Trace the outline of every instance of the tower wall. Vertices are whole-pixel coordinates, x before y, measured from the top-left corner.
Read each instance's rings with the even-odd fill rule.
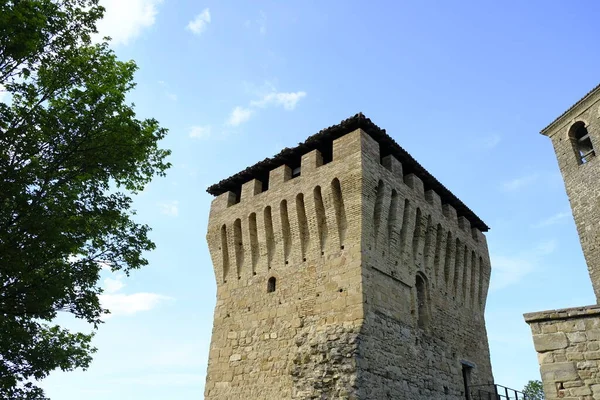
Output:
[[[413,172],[416,162],[404,165],[392,155],[381,156],[379,143],[363,129],[356,129],[332,141],[332,162],[316,149],[303,154],[298,177],[285,164],[270,171],[268,183],[254,179],[240,185],[240,190],[219,195],[212,203],[207,237],[217,283],[217,297],[205,395],[205,399],[375,399],[398,398],[416,400],[439,398],[458,400],[465,398],[463,368],[467,368],[470,384],[488,384],[493,381],[483,315],[490,274],[490,265],[485,235],[473,225],[486,226],[465,207],[461,214]]]
[[[541,133],[549,137],[552,141],[570,203],[597,301],[600,300],[600,163],[598,159],[600,147],[600,84],[548,126]],[[538,353],[538,359],[546,400],[556,400],[564,398],[582,400],[600,397],[599,373],[600,309],[597,305],[546,311],[524,314],[525,320],[532,328],[534,348]]]
[[[470,369],[470,381],[472,385],[493,383],[484,318],[485,303],[490,277],[490,263],[485,236],[464,217],[457,217],[457,212],[452,206],[442,203],[439,195],[434,190],[428,190],[417,175],[404,173],[402,164],[391,155],[380,159],[379,143],[370,139],[363,163],[363,274],[365,305],[365,319],[361,334],[359,377],[362,399],[400,398],[405,399],[465,399],[462,365]]]
[[[357,338],[363,315],[360,247],[361,241],[361,157],[364,135],[358,130],[333,141],[333,161],[323,165],[320,153],[316,150],[302,157],[301,175],[292,179],[290,167],[282,166],[270,172],[268,190],[261,192],[257,180],[243,184],[239,203],[235,204],[235,194],[228,192],[216,197],[211,208],[207,238],[217,281],[217,296],[205,394],[205,399],[307,399],[317,390],[333,398],[348,398],[352,393],[356,378],[356,364]],[[269,278],[276,278],[276,288],[272,293],[267,292]]]
[[[582,100],[542,132],[544,134],[551,138],[570,203],[588,269],[596,297],[600,300],[600,155],[600,87],[597,87]],[[588,132],[595,149],[596,155],[589,158],[587,162],[581,163],[570,134],[572,127],[578,123],[583,123]]]

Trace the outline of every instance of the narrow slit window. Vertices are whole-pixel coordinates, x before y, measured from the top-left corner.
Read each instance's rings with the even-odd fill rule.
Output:
[[[415,283],[417,295],[417,323],[419,328],[424,329],[428,328],[429,320],[428,299],[427,286],[427,282],[425,277],[421,274],[417,274]]]
[[[274,277],[270,277],[267,284],[267,292],[270,293],[275,292],[276,288],[276,278]]]
[[[595,151],[588,131],[584,123],[580,121],[574,124],[571,128],[569,133],[572,144],[577,157],[580,164],[584,164],[588,162],[595,155]]]

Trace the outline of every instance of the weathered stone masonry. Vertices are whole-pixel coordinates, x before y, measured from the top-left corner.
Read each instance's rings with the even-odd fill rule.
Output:
[[[598,86],[564,114],[541,132],[551,139],[568,196],[596,298],[600,298],[600,164],[597,153],[600,149],[600,86]],[[596,151],[583,162],[579,156],[574,136],[574,130],[581,125],[586,130]]]
[[[577,399],[588,400],[600,398],[600,306],[582,307],[525,314],[526,321],[530,324],[533,334],[534,345],[537,352],[544,389],[547,400],[558,399]]]
[[[206,399],[464,399],[463,368],[474,386],[493,382],[483,315],[490,274],[490,265],[485,235],[486,225],[372,122],[360,114],[311,137],[296,149],[289,149],[209,188],[216,197],[211,208],[207,238],[217,281],[217,299],[205,395]]]
[[[590,92],[542,131],[552,142],[563,178],[596,297],[600,300],[600,163],[597,152],[600,145],[600,85]],[[534,345],[537,352],[546,399],[551,400],[558,399],[585,400],[600,399],[600,307],[595,305],[576,308],[538,312],[525,314],[525,319],[532,329]]]

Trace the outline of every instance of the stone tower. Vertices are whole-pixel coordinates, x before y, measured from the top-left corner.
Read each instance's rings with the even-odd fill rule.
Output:
[[[484,317],[484,311],[490,275],[490,262],[484,233],[488,228],[479,218],[383,131],[361,113],[308,138],[304,143],[276,155],[210,187],[207,192],[216,196],[211,206],[207,237],[217,284],[217,296],[205,394],[205,399],[466,399],[465,388],[493,382]]]
[[[600,145],[600,84],[591,91],[548,126],[540,132],[551,139],[568,196],[597,301],[600,301],[600,163],[597,152]],[[532,329],[534,346],[538,354],[541,375],[547,400],[569,399],[578,400],[600,399],[600,304],[587,306],[529,313],[523,316]],[[573,288],[573,293],[577,292],[578,288]]]
[[[600,144],[600,84],[542,131],[541,133],[551,139],[570,202],[578,233],[596,297],[600,299],[600,163],[596,157]]]

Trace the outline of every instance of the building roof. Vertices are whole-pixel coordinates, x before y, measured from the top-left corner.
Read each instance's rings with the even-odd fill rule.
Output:
[[[578,101],[565,111],[547,126],[539,132],[542,134],[545,134],[548,129],[561,119],[567,114],[591,96],[597,91],[600,91],[600,84],[599,84],[591,90],[584,96]]]
[[[278,154],[271,158],[267,158],[207,188],[207,192],[212,195],[217,196],[228,191],[238,192],[242,184],[260,177],[268,176],[268,172],[284,164],[295,163],[301,156],[315,149],[322,148],[324,143],[332,141],[360,128],[368,134],[379,143],[382,156],[391,154],[402,163],[404,174],[414,173],[423,181],[425,190],[433,190],[441,197],[442,203],[447,203],[456,209],[457,215],[466,217],[473,226],[484,232],[488,231],[489,227],[472,211],[424,168],[388,134],[360,112],[336,125],[326,128],[311,136],[294,148],[285,148]]]

